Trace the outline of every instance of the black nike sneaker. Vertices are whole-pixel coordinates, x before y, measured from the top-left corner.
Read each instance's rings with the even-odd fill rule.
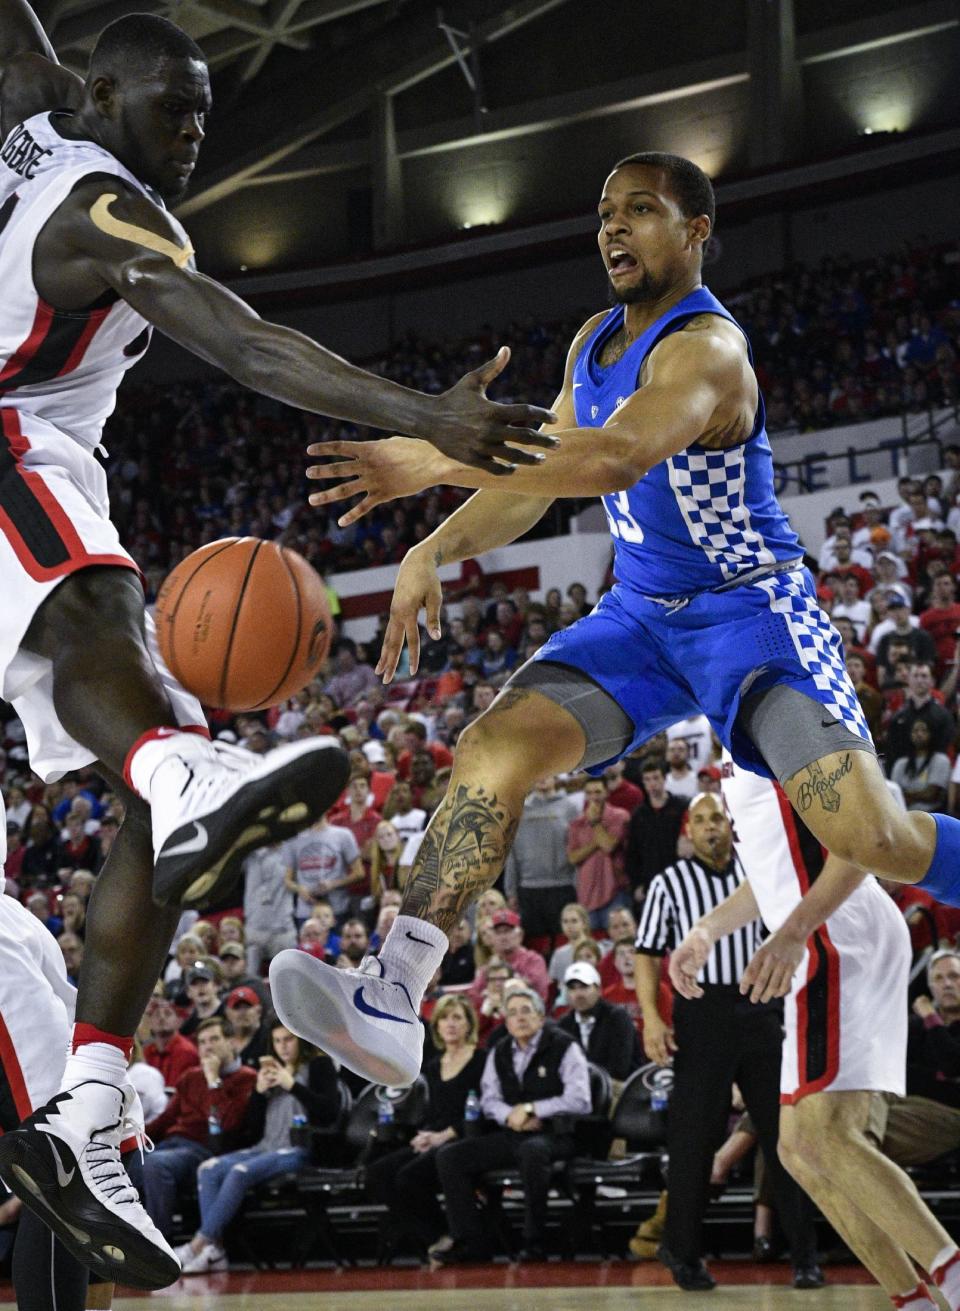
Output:
[[[120,1143],[138,1129],[142,1139],[142,1116],[131,1115],[138,1100],[134,1089],[91,1080],[58,1094],[11,1131],[0,1137],[0,1175],[9,1188],[52,1229],[69,1253],[104,1280],[149,1290],[164,1288],[180,1277],[180,1262],[143,1207],[120,1159]]]

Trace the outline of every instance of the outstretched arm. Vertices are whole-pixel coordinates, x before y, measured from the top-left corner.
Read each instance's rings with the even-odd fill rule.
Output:
[[[41,238],[56,258],[48,262],[90,299],[109,287],[159,329],[186,348],[253,389],[299,408],[375,427],[397,427],[491,473],[492,480],[515,465],[542,458],[507,444],[514,442],[551,449],[555,440],[531,426],[553,420],[550,411],[524,404],[498,405],[486,398],[485,388],[505,367],[510,357],[507,349],[439,396],[426,395],[360,370],[297,331],[261,319],[243,300],[192,267],[192,249],[180,224],[143,195],[126,188],[118,179],[116,184],[92,181],[77,188],[57,211]],[[59,300],[37,287],[53,304]]]
[[[609,494],[630,487],[656,464],[696,442],[716,450],[741,443],[750,436],[757,407],[757,387],[742,332],[718,316],[703,316],[658,344],[644,366],[643,384],[602,428],[572,426],[558,430],[559,448],[538,464],[513,473],[510,490],[552,497],[579,497]],[[491,474],[463,468],[429,450],[395,438],[373,443],[337,442],[310,448],[309,454],[343,456],[340,461],[307,469],[311,478],[344,480],[323,492],[310,494],[311,505],[329,505],[363,492],[365,499],[340,519],[341,526],[351,524],[376,505],[442,483],[481,488],[493,486]]]
[[[417,672],[420,650],[419,613],[424,609],[428,631],[435,640],[440,636],[439,614],[442,601],[442,591],[438,570],[442,564],[454,563],[513,542],[537,523],[552,503],[554,497],[515,493],[513,476],[508,483],[481,490],[440,525],[429,537],[406,553],[397,578],[377,672],[388,684],[394,677],[405,639],[409,649],[411,674]],[[563,385],[552,409],[556,420],[545,428],[547,432],[575,425],[572,382],[573,369],[581,347],[600,316],[593,317],[577,334],[568,352]]]
[[[860,885],[867,876],[864,870],[829,854],[826,861],[814,883],[778,930],[765,941],[748,964],[740,983],[740,992],[745,995],[749,992],[751,1002],[764,1002],[789,993],[794,975],[802,960],[808,939]]]

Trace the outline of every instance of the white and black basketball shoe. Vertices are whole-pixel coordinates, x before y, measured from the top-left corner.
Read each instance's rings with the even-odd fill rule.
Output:
[[[239,879],[244,859],[257,848],[282,842],[319,820],[341,794],[349,778],[349,758],[334,738],[310,738],[279,748],[263,756],[215,741],[207,754],[184,757],[172,753],[157,767],[151,780],[151,804],[155,866],[153,893],[158,905],[179,904],[199,909],[220,899]]]
[[[15,1129],[0,1137],[0,1175],[9,1188],[50,1227],[70,1254],[104,1280],[144,1289],[161,1289],[177,1280],[181,1272],[180,1262],[146,1212],[122,1164],[119,1149],[124,1138],[142,1130],[142,1118],[131,1114],[136,1101],[135,1089],[91,1080],[58,1094]]]

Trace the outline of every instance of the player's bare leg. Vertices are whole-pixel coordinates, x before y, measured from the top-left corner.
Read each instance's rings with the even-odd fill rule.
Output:
[[[285,1024],[373,1082],[408,1084],[420,1070],[423,1031],[417,1015],[424,989],[449,948],[448,933],[459,923],[464,911],[500,874],[514,837],[526,797],[538,777],[575,768],[584,756],[585,734],[574,716],[547,697],[526,688],[507,688],[459,738],[447,794],[432,819],[406,885],[401,911],[378,957],[366,959],[358,971],[336,970],[297,950],[279,953],[270,970],[272,1001]]]
[[[310,739],[284,747],[261,760],[209,741],[202,723],[183,731],[146,642],[142,588],[132,570],[95,566],[66,578],[39,609],[25,637],[24,646],[52,661],[55,709],[64,728],[150,804],[155,866],[153,893],[158,902],[201,905],[222,895],[238,878],[244,857],[255,847],[284,840],[316,820],[335,800],[349,775],[347,757],[332,740]]]
[[[179,1275],[179,1261],[143,1209],[121,1163],[119,1150],[135,1095],[126,1078],[133,1035],[161,969],[180,913],[179,906],[155,906],[159,865],[168,892],[198,887],[204,896],[228,885],[245,848],[295,832],[328,808],[342,787],[347,773],[345,754],[321,743],[278,761],[276,753],[261,760],[241,751],[225,752],[210,742],[201,723],[195,732],[183,732],[145,638],[142,592],[132,571],[95,567],[66,579],[40,607],[24,640],[26,648],[51,660],[56,717],[70,736],[102,757],[104,770],[125,797],[126,816],[91,899],[86,932],[86,954],[70,1053],[59,1093],[0,1141],[0,1168],[8,1185],[55,1231],[63,1244],[81,1261],[106,1263],[109,1274],[148,1288],[164,1287]],[[177,859],[171,881],[162,863],[171,846]],[[118,781],[121,773],[134,788],[128,793]]]
[[[882,1153],[866,1132],[872,1094],[863,1090],[815,1093],[781,1109],[779,1151],[784,1164],[891,1296],[899,1298],[918,1285],[912,1258],[931,1274],[957,1252],[954,1242],[925,1205],[909,1175]]]
[[[795,810],[822,844],[833,854],[881,877],[905,883],[918,883],[926,874],[933,860],[938,834],[934,815],[900,810],[887,787],[876,756],[864,750],[840,750],[810,764],[785,781],[783,787]]]

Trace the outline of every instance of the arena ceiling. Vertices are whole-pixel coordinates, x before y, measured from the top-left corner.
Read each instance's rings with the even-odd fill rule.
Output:
[[[716,178],[734,177],[779,163],[822,157],[861,133],[934,128],[956,118],[945,89],[960,30],[958,0],[714,0],[690,14],[672,0],[33,0],[62,61],[82,74],[97,35],[109,21],[145,9],[171,17],[200,42],[213,70],[214,109],[196,176],[178,214],[189,222],[196,246],[215,270],[309,267],[379,251],[426,245],[463,230],[589,211],[595,197],[597,161],[629,152],[638,140],[691,155]],[[777,141],[754,93],[775,63],[766,57],[772,17],[789,36],[790,66],[805,79],[805,105],[786,115]],[[359,236],[364,220],[373,225],[370,239]]]

